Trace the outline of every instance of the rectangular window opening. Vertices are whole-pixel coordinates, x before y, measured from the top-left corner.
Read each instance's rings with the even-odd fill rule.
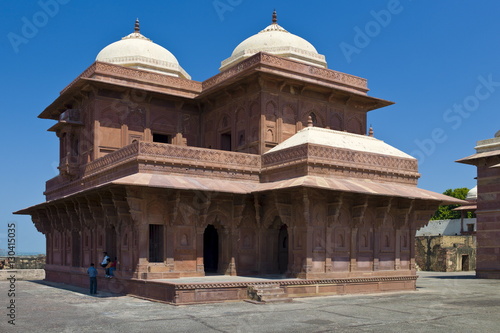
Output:
[[[164,235],[163,230],[163,225],[149,224],[149,262],[164,262],[163,235]]]
[[[171,135],[157,133],[153,133],[153,142],[162,143],[171,143]]]
[[[221,134],[221,150],[230,151],[232,150],[231,139],[231,133],[229,132],[227,133],[225,133]]]

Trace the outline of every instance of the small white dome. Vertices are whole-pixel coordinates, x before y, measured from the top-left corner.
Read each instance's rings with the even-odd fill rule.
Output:
[[[277,24],[276,12],[273,12],[273,23],[258,33],[246,39],[237,46],[232,53],[231,57],[221,62],[220,70],[222,71],[259,52],[265,52],[306,63],[312,65],[318,66],[326,68],[326,61],[324,55],[319,54],[313,45],[306,40],[289,32]]]
[[[475,186],[467,193],[466,200],[471,201],[476,201],[477,199],[477,186]]]
[[[138,20],[137,19],[134,32],[124,37],[120,40],[109,45],[102,49],[96,57],[96,61],[105,62],[165,74],[190,79],[191,77],[182,68],[174,55],[169,51],[163,47],[153,42],[148,38],[144,36],[140,33]]]

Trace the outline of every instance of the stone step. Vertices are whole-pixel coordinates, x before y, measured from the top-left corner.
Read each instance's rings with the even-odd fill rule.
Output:
[[[255,293],[259,295],[265,295],[263,296],[270,295],[278,295],[285,294],[285,293],[283,289],[279,289],[281,290],[271,292],[271,291],[268,292],[258,291]]]
[[[288,298],[288,296],[287,295],[283,293],[284,294],[276,294],[268,295],[264,295],[259,298],[262,300],[275,299],[279,299]]]
[[[291,302],[294,300],[291,298],[287,297],[285,298],[274,298],[263,300],[260,301],[263,303],[286,303]]]
[[[285,294],[285,291],[283,289],[280,289],[276,290],[257,290],[256,294],[259,295],[278,295]]]
[[[260,285],[248,286],[248,293],[249,297],[253,302],[258,303],[285,302],[289,302],[293,300],[287,296],[284,289],[278,284],[264,284]]]

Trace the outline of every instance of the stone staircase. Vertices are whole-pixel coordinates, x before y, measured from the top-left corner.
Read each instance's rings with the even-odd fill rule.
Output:
[[[289,298],[285,292],[284,288],[280,287],[279,283],[267,283],[263,284],[248,286],[247,291],[251,302],[256,303],[264,303],[287,302],[291,302],[293,299]]]

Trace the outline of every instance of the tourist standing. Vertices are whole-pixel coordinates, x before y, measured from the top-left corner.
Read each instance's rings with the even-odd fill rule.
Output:
[[[87,273],[89,277],[90,281],[90,295],[94,295],[97,294],[97,278],[98,272],[96,268],[94,267],[94,263],[91,263],[89,268],[87,269]]]

